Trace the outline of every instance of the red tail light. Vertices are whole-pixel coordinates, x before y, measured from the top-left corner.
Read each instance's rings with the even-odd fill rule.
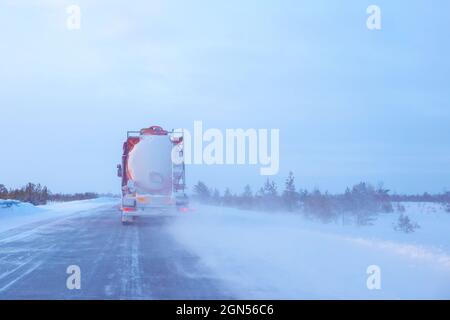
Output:
[[[132,212],[136,211],[136,208],[132,207],[124,207],[121,209],[125,212]]]

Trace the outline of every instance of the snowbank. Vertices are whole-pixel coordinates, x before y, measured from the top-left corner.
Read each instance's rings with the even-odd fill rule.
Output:
[[[59,218],[79,212],[96,208],[107,205],[113,205],[118,203],[118,199],[110,198],[99,198],[97,199],[87,200],[57,203],[51,203],[41,206],[35,206],[31,204],[13,200],[0,200],[0,232],[15,228],[26,224],[36,222],[42,220],[54,218]]]
[[[272,214],[217,207],[199,206],[196,211],[182,216],[170,227],[170,231],[178,241],[200,256],[204,264],[211,268],[239,298],[262,299],[412,299],[423,298],[450,299],[450,214],[444,212],[438,205],[406,204],[406,213],[422,227],[413,234],[404,234],[394,231],[393,226],[400,214],[395,213],[380,216],[373,226],[362,227],[314,222],[293,214]],[[372,265],[381,267],[381,290],[368,290],[367,285],[367,268]]]
[[[35,206],[29,203],[26,203],[15,200],[0,200],[0,219],[10,215],[22,215],[34,212],[37,212],[41,210],[41,208]]]

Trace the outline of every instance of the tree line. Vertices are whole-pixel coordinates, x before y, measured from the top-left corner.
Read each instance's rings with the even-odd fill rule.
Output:
[[[254,193],[250,185],[246,185],[241,193],[233,193],[228,187],[222,194],[217,188],[209,188],[204,182],[200,181],[194,186],[194,199],[203,203],[250,210],[299,212],[316,217],[326,221],[351,219],[359,224],[369,224],[378,213],[389,213],[395,210],[403,212],[404,208],[397,202],[412,199],[416,201],[430,201],[450,203],[450,193],[432,196],[413,196],[389,195],[390,191],[380,184],[376,187],[366,182],[361,182],[351,187],[346,189],[344,193],[332,194],[315,189],[311,191],[296,188],[294,174],[290,172],[280,191],[275,181],[266,180],[263,186]]]
[[[13,189],[13,188],[8,189],[4,184],[0,184],[0,199],[6,200],[7,199],[30,203],[34,205],[43,205],[50,201],[54,201],[61,202],[65,201],[84,200],[97,198],[100,196],[96,193],[92,192],[69,194],[56,193],[52,193],[47,187],[40,184],[29,183],[24,186],[20,188]]]

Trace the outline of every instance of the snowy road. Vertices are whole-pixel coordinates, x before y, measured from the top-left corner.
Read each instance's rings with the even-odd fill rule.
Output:
[[[18,208],[0,210],[0,299],[287,299],[450,299],[450,250],[448,230],[450,216],[437,205],[410,204],[405,207],[408,215],[422,227],[412,234],[397,233],[392,226],[399,214],[380,215],[372,226],[342,225],[338,223],[325,224],[307,219],[299,214],[278,214],[192,204],[190,212],[170,216],[162,215],[139,218],[133,225],[121,226],[116,199],[97,199],[84,201],[51,204],[34,208],[22,203]],[[69,276],[66,271],[72,264],[81,268],[81,290],[69,290],[66,285]],[[379,290],[370,290],[367,285],[368,267],[374,265],[381,269]]]
[[[109,205],[96,209],[77,213],[61,218],[54,218],[36,222],[0,233],[0,299],[206,299],[231,298],[218,279],[213,277],[201,264],[198,257],[189,252],[172,238],[165,228],[176,217],[164,216],[149,217],[137,221],[135,225],[122,226],[119,221],[119,213],[116,207]],[[67,277],[66,270],[69,265],[78,265],[81,269],[81,290],[69,290],[66,286]]]

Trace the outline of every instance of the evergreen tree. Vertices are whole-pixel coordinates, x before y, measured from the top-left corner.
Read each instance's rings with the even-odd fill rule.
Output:
[[[264,185],[263,190],[265,196],[277,197],[277,187],[275,182],[273,181],[269,181],[269,179],[267,179]]]
[[[292,171],[290,171],[288,176],[285,182],[285,189],[283,192],[283,203],[286,208],[288,211],[292,211],[296,209],[297,207],[297,203],[299,198],[299,194],[296,192],[295,183],[295,179]]]
[[[223,200],[223,204],[226,206],[231,206],[233,203],[233,197],[229,188],[226,188],[225,192],[224,193]]]
[[[206,184],[201,181],[199,181],[194,187],[195,196],[197,199],[198,200],[202,202],[209,202],[211,197],[211,193],[209,189],[206,185]]]
[[[253,205],[253,193],[251,189],[250,185],[247,184],[244,189],[244,192],[241,194],[240,199],[240,206],[246,209],[248,209],[252,207]]]
[[[279,205],[277,187],[275,182],[273,181],[269,181],[269,179],[267,179],[264,185],[263,189],[262,204],[266,211],[267,210],[273,210],[277,209]]]
[[[215,188],[212,195],[212,203],[216,205],[221,205],[221,198],[219,190]]]

